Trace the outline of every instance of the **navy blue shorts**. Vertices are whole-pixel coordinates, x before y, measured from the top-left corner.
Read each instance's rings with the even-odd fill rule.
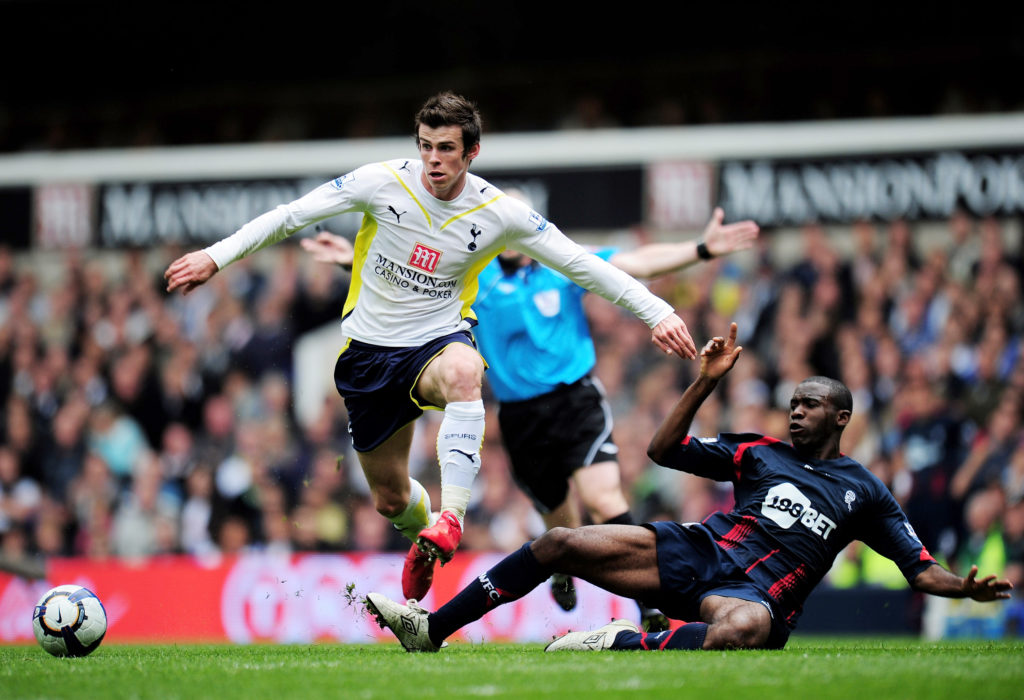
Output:
[[[699,524],[658,521],[643,525],[656,533],[658,566],[661,583],[661,591],[656,600],[643,600],[645,604],[659,609],[669,617],[689,622],[700,621],[700,605],[705,598],[714,595],[740,599],[764,605],[771,612],[772,626],[765,648],[780,649],[784,647],[790,633],[781,613],[767,593],[753,583],[743,570],[725,555],[707,530]]]
[[[349,419],[349,429],[354,449],[359,452],[372,451],[399,430],[419,417],[425,408],[439,408],[419,401],[413,393],[414,387],[427,364],[451,343],[463,343],[475,349],[475,342],[469,331],[460,331],[439,338],[417,347],[384,347],[351,340],[339,355],[335,368],[334,377],[338,392],[344,399]]]

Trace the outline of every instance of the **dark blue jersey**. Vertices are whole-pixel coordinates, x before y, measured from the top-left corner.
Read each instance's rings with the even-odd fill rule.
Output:
[[[908,582],[935,562],[915,533],[899,505],[882,482],[859,463],[847,457],[830,460],[803,459],[791,444],[756,434],[722,434],[715,438],[686,438],[665,457],[663,465],[719,481],[733,482],[735,505],[730,513],[715,512],[703,522],[725,553],[778,604],[792,627],[807,597],[831,567],[836,556],[853,540],[860,540],[879,553],[895,561]]]

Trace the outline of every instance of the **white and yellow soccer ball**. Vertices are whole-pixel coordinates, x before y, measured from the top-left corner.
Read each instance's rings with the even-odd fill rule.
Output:
[[[99,598],[86,587],[70,584],[55,587],[45,593],[40,599],[33,612],[33,631],[40,646],[52,655],[60,657],[79,657],[88,655],[101,644],[107,629],[107,618],[105,609]]]

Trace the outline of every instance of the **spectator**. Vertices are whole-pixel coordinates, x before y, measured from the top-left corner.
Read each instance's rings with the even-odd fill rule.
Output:
[[[365,503],[366,485],[349,448],[344,407],[334,396],[310,425],[295,424],[290,348],[300,333],[337,320],[348,277],[324,277],[325,267],[284,263],[273,279],[244,261],[187,297],[162,295],[138,254],[120,261],[121,270],[83,254],[68,254],[54,286],[0,247],[0,465],[18,463],[16,483],[35,483],[40,490],[27,510],[17,510],[4,546],[31,554],[107,557],[118,553],[284,551],[396,551],[396,534]],[[786,425],[778,421],[794,382],[836,366],[855,395],[855,418],[844,435],[843,450],[885,477],[934,555],[953,562],[964,549],[991,546],[990,523],[1001,524],[1007,575],[1021,587],[1024,508],[1024,444],[1020,414],[1024,392],[1021,244],[1009,221],[976,221],[959,211],[949,219],[949,239],[922,237],[911,222],[855,224],[846,235],[817,225],[795,233],[766,232],[755,268],[738,274],[715,265],[659,282],[659,294],[687,308],[686,324],[698,335],[737,317],[746,318],[742,369],[702,408],[700,432],[711,435],[731,425],[786,439]],[[643,449],[688,377],[689,366],[656,358],[636,324],[624,323],[616,307],[596,298],[589,304],[601,378],[618,418],[616,432],[623,483],[638,517],[697,520],[732,503],[729,487],[653,468]],[[488,417],[485,464],[465,547],[496,551],[536,534],[536,524],[509,484],[492,415]],[[438,424],[426,419],[415,437],[410,467],[437,501],[437,484],[429,478]],[[858,582],[885,582],[868,552],[849,552]],[[0,475],[0,502],[9,503],[10,478]],[[245,372],[231,368],[240,356],[248,357]],[[797,241],[798,254],[785,249],[782,240]],[[991,494],[997,487],[1004,496],[999,507]]]

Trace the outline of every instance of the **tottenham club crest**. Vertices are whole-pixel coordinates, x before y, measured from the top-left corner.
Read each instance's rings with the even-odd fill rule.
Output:
[[[474,224],[473,224],[470,231],[470,235],[472,236],[472,240],[468,243],[467,248],[471,252],[477,250],[476,238],[482,234],[482,231]]]

